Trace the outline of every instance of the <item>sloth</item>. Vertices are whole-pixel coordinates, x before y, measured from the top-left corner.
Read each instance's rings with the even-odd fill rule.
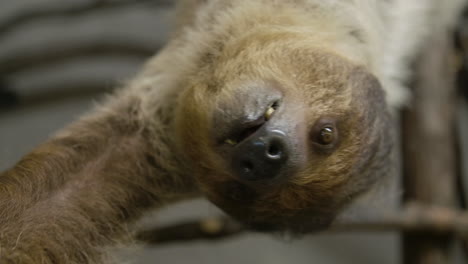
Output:
[[[177,141],[192,164],[193,172],[200,186],[209,199],[236,218],[260,229],[301,229],[318,228],[328,224],[343,205],[365,191],[387,172],[390,163],[392,141],[389,116],[380,83],[372,74],[343,56],[325,48],[315,46],[313,40],[308,41],[292,33],[288,38],[281,32],[262,32],[263,37],[254,32],[223,47],[222,54],[218,55],[206,69],[200,69],[193,78],[200,78],[182,94],[176,116]],[[248,53],[252,58],[235,55],[240,53]]]
[[[392,158],[394,139],[392,116],[410,97],[403,84],[408,78],[409,66],[429,32],[430,19],[437,10],[443,23],[449,24],[461,1],[451,0],[441,4],[432,1],[374,0],[328,1],[310,0],[185,0],[178,3],[175,31],[166,47],[149,60],[137,76],[107,98],[91,112],[59,132],[0,175],[0,259],[2,263],[105,263],[108,259],[104,249],[128,237],[128,227],[148,211],[185,199],[204,196],[228,214],[254,230],[304,233],[325,229],[343,211],[364,195],[382,184],[395,165]]]

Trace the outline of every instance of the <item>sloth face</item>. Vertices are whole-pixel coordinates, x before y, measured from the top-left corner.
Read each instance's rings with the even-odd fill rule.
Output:
[[[288,42],[280,38],[254,39],[226,47],[216,56],[207,56],[194,75],[190,76],[191,84],[180,98],[176,121],[180,148],[192,165],[195,176],[202,190],[213,203],[235,218],[258,230],[281,230],[286,229],[298,232],[309,232],[326,227],[341,209],[351,202],[353,198],[366,191],[384,174],[389,162],[389,155],[392,142],[388,127],[388,117],[383,92],[377,79],[363,68],[332,52],[321,48],[313,48],[296,40]]]

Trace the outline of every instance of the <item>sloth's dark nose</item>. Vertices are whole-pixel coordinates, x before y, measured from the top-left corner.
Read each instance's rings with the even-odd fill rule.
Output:
[[[269,130],[263,127],[235,147],[232,158],[232,164],[235,174],[242,180],[254,181],[261,180],[269,180],[278,177],[287,165],[289,157],[289,149],[287,136],[282,131],[276,130]]]

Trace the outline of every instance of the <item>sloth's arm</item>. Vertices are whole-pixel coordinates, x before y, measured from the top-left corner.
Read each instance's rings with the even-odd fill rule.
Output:
[[[89,116],[76,122],[45,143],[35,149],[11,169],[0,175],[0,263],[101,263],[104,258],[101,251],[105,245],[109,245],[125,236],[126,224],[137,218],[146,209],[190,195],[192,186],[189,179],[178,178],[166,170],[164,161],[154,156],[155,150],[146,138],[147,132],[139,117],[139,101],[130,99],[126,101],[122,100],[110,103],[111,107],[102,107]]]

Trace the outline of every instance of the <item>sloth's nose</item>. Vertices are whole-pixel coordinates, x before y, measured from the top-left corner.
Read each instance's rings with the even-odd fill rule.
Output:
[[[257,131],[252,135],[235,147],[232,158],[232,164],[235,174],[242,180],[254,181],[261,180],[270,180],[278,177],[287,166],[290,152],[287,135],[279,130],[270,130],[263,127]]]

